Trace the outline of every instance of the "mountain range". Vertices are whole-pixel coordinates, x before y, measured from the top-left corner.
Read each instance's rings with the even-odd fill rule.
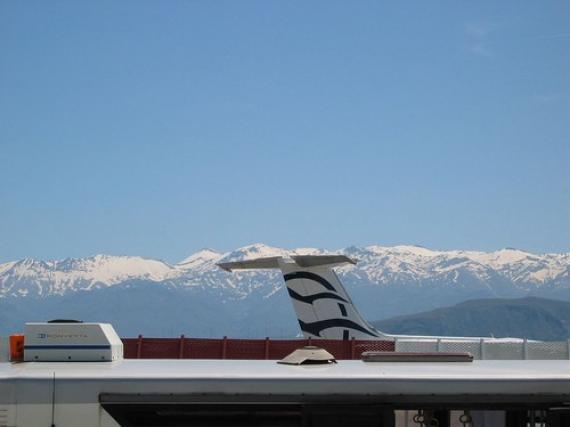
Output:
[[[486,299],[470,300],[450,307],[440,308],[416,314],[395,317],[373,322],[378,329],[395,334],[412,334],[441,336],[520,337],[534,340],[553,341],[566,341],[570,336],[570,302],[533,297],[511,299]]]
[[[0,335],[20,329],[25,321],[40,320],[57,317],[69,317],[113,322],[122,336],[140,334],[162,336],[184,333],[188,336],[295,336],[298,332],[298,326],[280,274],[275,271],[246,271],[229,274],[216,267],[217,262],[281,255],[341,253],[357,260],[358,265],[339,267],[337,271],[355,302],[366,318],[373,320],[416,313],[479,298],[510,298],[533,296],[570,300],[570,254],[536,254],[509,248],[493,252],[463,251],[438,251],[416,246],[385,246],[350,247],[334,251],[310,248],[288,250],[260,244],[255,244],[224,253],[205,248],[176,264],[135,256],[98,255],[86,258],[45,261],[29,258],[0,265]]]

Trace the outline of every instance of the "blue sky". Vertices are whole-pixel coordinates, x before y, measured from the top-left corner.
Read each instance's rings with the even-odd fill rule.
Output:
[[[30,256],[44,259],[85,256],[97,253],[136,254],[176,261],[205,246],[225,250],[257,241],[285,247],[312,246],[329,248],[373,244],[416,244],[439,249],[457,248],[491,250],[509,246],[540,252],[570,252],[570,2],[470,1],[411,2],[345,1],[53,1],[5,1],[0,2],[0,262]]]

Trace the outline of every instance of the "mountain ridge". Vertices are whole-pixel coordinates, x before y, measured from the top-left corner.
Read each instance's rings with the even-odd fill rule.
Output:
[[[515,337],[549,341],[566,340],[570,337],[570,302],[534,297],[526,297],[514,299],[481,299],[465,301],[456,305],[404,316],[400,316],[373,322],[374,326],[385,332],[395,334],[410,334],[444,336],[478,336]]]
[[[88,290],[103,286],[111,286],[133,279],[157,282],[190,280],[202,275],[210,276],[218,274],[216,263],[259,257],[307,254],[341,253],[355,258],[360,263],[356,267],[344,266],[339,268],[340,275],[350,275],[350,271],[360,278],[365,277],[366,281],[380,285],[402,282],[420,283],[437,277],[439,281],[461,282],[460,276],[467,273],[483,281],[492,279],[495,274],[521,290],[527,291],[554,283],[570,289],[570,253],[560,253],[534,254],[516,249],[507,248],[492,252],[454,250],[450,251],[440,251],[412,245],[401,245],[390,247],[375,245],[363,247],[352,246],[334,251],[313,248],[283,249],[257,243],[224,253],[209,249],[202,249],[176,264],[170,264],[162,260],[144,257],[123,255],[115,256],[100,254],[83,258],[44,261],[31,258],[0,264],[0,297],[13,296],[27,296],[35,292],[35,296],[60,295],[69,291]],[[238,277],[252,273],[238,273]],[[231,279],[226,283],[235,285]],[[268,272],[255,272],[262,275]]]
[[[566,300],[570,299],[570,254],[536,254],[509,249],[492,252],[460,251],[437,251],[412,245],[352,247],[331,251],[314,248],[283,249],[260,244],[253,244],[224,253],[206,249],[194,253],[177,264],[144,257],[99,255],[91,257],[51,261],[27,259],[0,265],[0,312],[13,313],[12,323],[61,317],[97,318],[101,321],[112,319],[123,334],[153,333],[160,335],[187,325],[191,333],[204,335],[210,332],[221,334],[238,333],[289,335],[299,333],[295,318],[280,272],[274,270],[226,272],[215,266],[219,262],[260,257],[305,254],[341,253],[360,261],[356,266],[346,265],[336,269],[356,305],[367,319],[383,319],[447,306],[478,298],[510,298],[537,296]],[[150,310],[161,310],[161,324],[141,322]],[[206,306],[211,307],[213,320],[209,321],[203,313]],[[121,301],[125,308],[117,312],[116,307],[116,301]],[[187,313],[188,319],[181,323],[180,313]],[[137,323],[146,330],[134,330]],[[84,307],[81,312],[73,307]]]

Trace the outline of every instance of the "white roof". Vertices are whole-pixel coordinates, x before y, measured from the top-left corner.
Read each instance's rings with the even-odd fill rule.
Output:
[[[558,402],[570,400],[570,360],[534,361],[493,361],[485,360],[469,362],[387,362],[340,361],[336,364],[318,365],[285,365],[263,360],[130,360],[115,362],[58,362],[0,363],[0,390],[5,385],[17,392],[16,400],[20,402],[48,403],[54,373],[57,383],[66,385],[57,389],[60,402],[75,403],[97,402],[103,394],[116,396],[120,399],[142,399],[141,389],[144,395],[159,396],[171,400],[185,396],[257,396],[257,400],[274,399],[280,397],[307,400],[315,399],[392,402],[415,396],[448,402],[477,399],[494,402],[498,399],[510,399],[519,402]]]
[[[173,379],[229,378],[236,379],[317,379],[323,380],[334,379],[365,379],[372,380],[399,379],[470,380],[493,379],[511,380],[556,379],[570,382],[570,360],[476,360],[472,362],[384,362],[342,361],[332,365],[311,365],[293,366],[281,365],[273,360],[188,360],[130,359],[116,362],[54,362],[0,363],[0,380],[15,378],[38,379],[50,377],[55,373],[59,379]]]
[[[472,362],[384,362],[340,361],[336,364],[326,365],[303,365],[299,366],[283,365],[271,360],[159,360],[131,359],[115,362],[50,362],[0,363],[0,381],[11,379],[39,379],[52,378],[54,372],[59,379],[75,380],[103,379],[156,380],[184,379],[193,380],[203,379],[254,380],[288,380],[309,381],[356,380],[379,381],[394,380],[413,381],[420,380],[447,381],[478,381],[487,380],[510,381],[546,381],[553,380],[567,383],[570,392],[570,360],[476,360]]]

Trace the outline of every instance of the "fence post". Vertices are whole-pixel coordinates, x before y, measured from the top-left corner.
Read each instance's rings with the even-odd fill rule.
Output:
[[[570,339],[568,339],[567,344],[568,355],[568,359],[570,359]]]
[[[184,354],[184,340],[185,336],[183,334],[180,336],[179,343],[179,351],[178,358],[181,359],[183,358]]]
[[[398,348],[398,337],[394,337],[394,352],[398,352],[399,351]]]
[[[137,343],[137,347],[136,358],[139,359],[141,358],[142,344],[143,336],[139,334]]]
[[[480,352],[481,360],[485,360],[485,342],[483,338],[481,338],[480,341]]]
[[[264,356],[265,360],[269,359],[269,345],[270,341],[268,336],[267,338],[266,336],[265,341]]]
[[[226,359],[227,345],[227,336],[224,336],[222,342],[222,359]]]
[[[437,341],[437,351],[438,353],[441,352],[441,338],[438,338]]]
[[[354,335],[351,339],[350,346],[350,356],[352,360],[355,359],[355,338]]]
[[[528,358],[528,343],[527,338],[524,338],[523,343],[523,360],[527,360]]]

